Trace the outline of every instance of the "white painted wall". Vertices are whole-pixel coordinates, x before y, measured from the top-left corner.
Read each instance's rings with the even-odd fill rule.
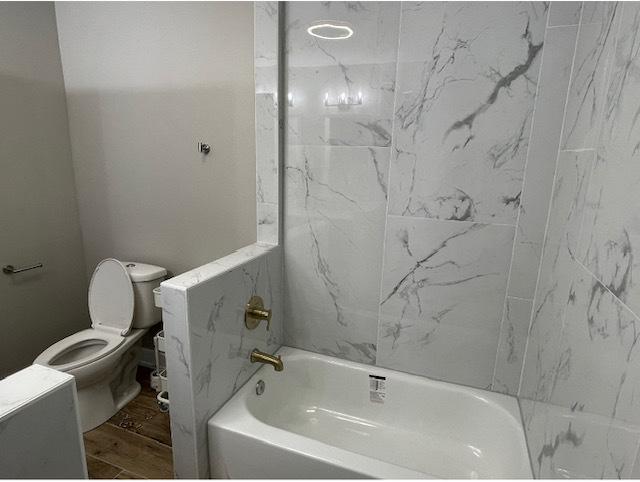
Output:
[[[88,273],[101,258],[111,257],[163,265],[175,274],[197,267],[256,240],[253,51],[253,2],[177,3],[115,3],[65,2],[55,4],[68,105],[72,148]],[[199,139],[209,143],[214,150],[205,158],[195,150]]]
[[[32,363],[38,354],[53,343],[81,329],[89,327],[86,298],[87,284],[73,177],[64,87],[58,47],[54,8],[52,3],[0,2],[0,264],[24,265],[42,261],[44,268],[13,276],[0,275],[0,378]]]

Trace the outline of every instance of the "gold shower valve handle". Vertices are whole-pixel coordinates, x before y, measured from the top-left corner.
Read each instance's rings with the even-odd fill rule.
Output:
[[[266,320],[267,322],[267,330],[270,330],[270,323],[272,315],[272,311],[265,308],[263,300],[260,296],[255,295],[251,297],[245,309],[245,325],[250,331],[258,327],[261,321]]]

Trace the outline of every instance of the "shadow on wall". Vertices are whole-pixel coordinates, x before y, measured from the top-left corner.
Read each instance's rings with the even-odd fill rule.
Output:
[[[247,132],[247,112],[253,113],[253,96],[243,97],[246,90],[242,84],[219,83],[215,86],[190,89],[144,91],[87,91],[69,90],[67,94],[76,181],[88,274],[99,260],[108,257],[145,262],[164,266],[173,273],[178,274],[230,253],[237,247],[255,242],[255,171],[253,130]],[[212,147],[211,155],[206,156],[197,151],[197,141],[208,142]]]
[[[10,264],[20,266],[43,262],[43,268],[15,275],[0,274],[0,317],[4,334],[0,339],[0,378],[32,363],[36,356],[56,341],[89,326],[86,298],[87,283],[70,154],[64,97],[61,83],[54,81],[39,81],[11,75],[0,75],[0,130],[4,139],[0,143],[0,227],[0,265]]]

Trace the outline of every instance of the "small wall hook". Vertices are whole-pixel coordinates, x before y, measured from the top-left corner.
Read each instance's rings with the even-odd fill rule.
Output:
[[[206,155],[207,155],[210,153],[211,149],[210,145],[205,143],[199,142],[198,143],[198,151]]]

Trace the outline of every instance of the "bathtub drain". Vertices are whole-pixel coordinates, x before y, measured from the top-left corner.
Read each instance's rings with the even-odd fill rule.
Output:
[[[259,396],[263,394],[265,389],[265,383],[263,380],[259,380],[256,384],[255,390],[257,395]]]

